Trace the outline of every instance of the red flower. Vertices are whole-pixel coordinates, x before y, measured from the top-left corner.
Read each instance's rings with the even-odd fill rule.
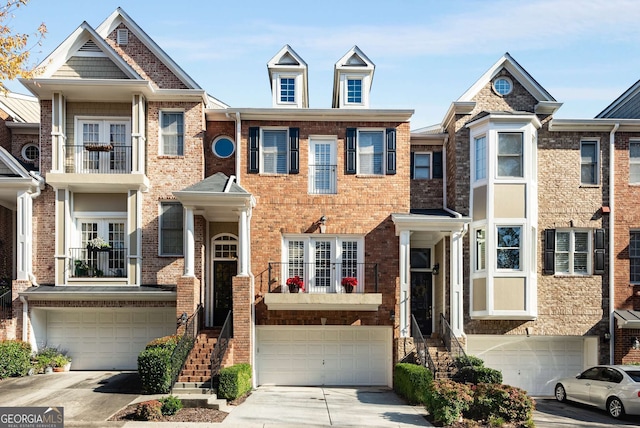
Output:
[[[288,286],[295,286],[299,287],[304,293],[304,284],[302,278],[296,275],[296,276],[287,279],[286,284]]]
[[[358,283],[357,278],[353,277],[346,277],[342,279],[341,284],[343,286],[347,286],[356,287]]]

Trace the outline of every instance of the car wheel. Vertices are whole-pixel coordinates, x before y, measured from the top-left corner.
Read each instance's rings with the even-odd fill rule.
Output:
[[[566,392],[564,386],[561,384],[557,384],[555,388],[555,397],[557,401],[562,402],[566,401]]]
[[[613,397],[608,400],[607,405],[607,410],[611,417],[618,419],[625,415],[624,407],[620,399],[616,397]]]

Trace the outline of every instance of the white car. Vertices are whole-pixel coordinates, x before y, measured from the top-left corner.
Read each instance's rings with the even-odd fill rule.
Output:
[[[566,378],[559,380],[555,387],[555,398],[561,402],[569,400],[597,407],[606,410],[613,418],[619,418],[627,414],[640,415],[640,366],[626,365],[603,365],[590,368],[574,378]]]

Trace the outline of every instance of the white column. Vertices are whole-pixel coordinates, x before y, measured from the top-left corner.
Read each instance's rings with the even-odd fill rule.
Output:
[[[32,200],[30,195],[27,191],[22,191],[17,193],[17,228],[16,239],[17,243],[16,260],[16,274],[18,280],[25,280],[29,279],[28,275],[32,270]]]
[[[249,233],[248,208],[242,208],[239,214],[238,232],[239,240],[239,251],[238,258],[239,256],[238,276],[248,276],[249,272],[249,256],[250,252]]]
[[[401,231],[400,234],[399,262],[400,280],[400,310],[399,319],[400,337],[410,337],[410,328],[411,322],[410,318],[411,314],[409,301],[410,297],[410,231]]]
[[[451,282],[450,305],[451,310],[450,317],[450,323],[453,334],[457,337],[461,337],[463,333],[463,243],[464,231],[459,231],[452,234],[451,240],[450,257],[451,262],[450,271]]]
[[[195,250],[194,227],[194,212],[192,208],[185,208],[184,211],[184,262],[184,276],[195,277]]]

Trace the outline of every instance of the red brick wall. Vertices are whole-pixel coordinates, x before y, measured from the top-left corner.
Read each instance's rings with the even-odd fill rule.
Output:
[[[232,281],[233,319],[233,364],[244,363],[252,363],[251,358],[252,354],[251,337],[251,331],[252,325],[251,314],[252,302],[250,277],[239,277],[235,276]]]
[[[410,184],[411,204],[411,209],[441,209],[443,206],[443,190],[444,178],[429,179],[412,179]],[[442,144],[433,145],[414,143],[412,141],[411,152],[442,152]],[[433,169],[430,173],[433,174]]]
[[[222,136],[228,137],[235,142],[235,121],[228,122],[208,121],[206,125],[206,133],[204,141],[204,152],[206,169],[205,176],[208,177],[218,172],[221,172],[228,176],[235,174],[236,153],[227,159],[221,159],[214,155],[212,148],[212,143],[217,137]],[[238,149],[238,145],[236,141],[236,150]]]

